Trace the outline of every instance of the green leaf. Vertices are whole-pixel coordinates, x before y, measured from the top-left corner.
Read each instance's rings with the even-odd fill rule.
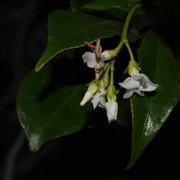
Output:
[[[84,41],[87,41],[92,42],[100,38],[104,38],[111,37],[114,35],[119,34],[122,32],[122,24],[116,21],[108,20],[107,20],[93,16],[82,13],[67,11],[60,10],[56,10],[49,15],[48,22],[48,41],[47,46],[43,54],[36,65],[35,70],[36,72],[40,70],[45,64],[59,53],[65,50],[76,48],[84,46]]]
[[[36,73],[33,71],[26,75],[20,86],[20,88],[17,97],[17,112],[20,123],[24,130],[26,134],[29,141],[29,146],[31,151],[37,151],[41,145],[50,140],[55,138],[60,137],[71,134],[80,130],[84,127],[88,113],[92,109],[90,105],[88,105],[81,107],[79,104],[86,90],[86,86],[82,85],[76,86],[63,86],[58,89],[54,92],[45,96],[42,94],[47,90],[50,79],[50,72],[47,68],[43,68],[42,72]]]
[[[138,3],[142,2],[142,0],[110,0],[112,1],[106,0],[95,0],[81,7],[84,9],[99,10],[106,10],[114,8],[122,9],[121,10],[129,12],[132,8],[132,7]],[[139,11],[137,11],[141,13],[140,14],[143,12]]]
[[[178,85],[180,90],[180,52],[177,58],[176,56],[176,68],[177,70],[176,69],[178,80]],[[180,94],[179,96],[179,107],[180,105]]]
[[[130,99],[123,99],[122,97],[124,93],[124,92],[125,91],[121,90],[117,97],[118,107],[118,112],[117,121],[122,127],[126,128],[130,128],[131,126],[131,112],[130,103]]]
[[[71,1],[70,5],[72,10],[75,11],[79,10],[82,6],[94,0],[71,0]]]
[[[151,31],[146,34],[139,51],[139,63],[143,73],[149,77],[151,81],[159,85],[156,93],[147,93],[145,97],[135,96],[131,99],[132,123],[132,151],[130,160],[127,169],[131,168],[135,163],[143,151],[146,147],[151,141],[161,128],[164,123],[168,118],[171,112],[176,105],[178,98],[180,94],[180,90],[177,83],[177,78],[175,70],[175,63],[173,55],[171,50],[167,44],[160,38],[160,36],[152,31]]]

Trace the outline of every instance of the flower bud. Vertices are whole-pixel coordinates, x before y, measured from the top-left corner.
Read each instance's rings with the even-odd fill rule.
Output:
[[[115,89],[114,85],[110,85],[108,88],[107,93],[107,97],[108,101],[114,101],[112,102],[116,101],[116,96],[119,92],[119,91]]]
[[[94,95],[97,91],[97,82],[96,81],[92,81],[89,85],[88,89],[85,94],[81,102],[80,103],[81,107],[82,106],[86,103],[93,98]]]
[[[127,68],[125,71],[126,73],[127,71],[130,76],[137,75],[139,74],[140,67],[139,67],[137,62],[134,60],[130,60]]]
[[[104,56],[104,60],[109,60],[113,58],[117,55],[117,53],[115,49],[111,50],[106,50],[102,52],[103,56]]]
[[[92,98],[94,94],[89,91],[86,91],[86,92],[81,102],[80,103],[81,107],[82,106],[86,103]]]

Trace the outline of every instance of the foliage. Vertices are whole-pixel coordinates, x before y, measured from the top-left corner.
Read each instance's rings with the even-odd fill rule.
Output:
[[[97,0],[93,1],[89,0],[84,1],[78,0],[72,0],[70,10],[56,10],[49,14],[48,21],[48,39],[47,46],[35,67],[24,79],[21,84],[17,98],[17,112],[20,123],[26,134],[29,141],[29,146],[32,151],[36,151],[47,141],[77,132],[86,127],[88,118],[93,106],[89,103],[81,107],[79,104],[86,90],[87,78],[84,84],[84,78],[76,83],[59,81],[60,85],[48,93],[48,88],[51,89],[51,81],[53,69],[51,60],[58,60],[58,55],[64,52],[70,52],[70,50],[85,49],[85,41],[93,43],[99,39],[108,41],[110,42],[113,54],[110,55],[105,72],[117,73],[118,77],[114,73],[114,79],[113,84],[120,93],[116,93],[116,91],[107,89],[107,98],[111,100],[117,96],[118,110],[118,115],[114,120],[121,125],[130,115],[132,122],[132,142],[131,156],[128,164],[126,168],[129,169],[135,164],[143,151],[159,131],[170,115],[173,109],[179,104],[180,96],[180,76],[179,72],[180,66],[179,60],[175,56],[162,31],[166,25],[166,10],[164,5],[170,6],[165,4],[158,6],[152,2],[145,2],[138,0],[114,0],[110,1],[104,0]],[[131,76],[132,70],[127,68],[129,75],[121,73],[128,64],[129,57],[124,58],[122,63],[121,54],[125,50],[126,46],[130,57],[130,64],[135,59],[138,64],[132,67],[136,70],[146,74],[153,83],[158,84],[157,90],[150,92],[145,92],[145,96],[140,96],[135,94],[129,99],[123,99],[122,95],[123,89],[116,85],[125,77]],[[68,59],[67,66],[63,67],[64,71],[64,81],[69,76],[76,79],[76,73],[72,74],[71,71],[74,68],[72,72],[79,71],[78,67],[68,68],[77,61],[83,64],[82,59]],[[114,38],[121,42],[118,45]],[[123,69],[117,65],[122,64]],[[90,71],[84,72],[85,76]],[[138,7],[133,11],[133,7]],[[62,66],[58,68],[62,71]],[[104,120],[108,123],[108,119]]]

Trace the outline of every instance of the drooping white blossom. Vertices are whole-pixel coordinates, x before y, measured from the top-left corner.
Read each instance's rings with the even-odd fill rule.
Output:
[[[82,106],[92,99],[94,95],[97,91],[97,87],[98,88],[96,83],[92,82],[91,82],[88,88],[88,89],[84,95],[84,96],[81,102],[80,103],[81,107]]]
[[[151,82],[149,78],[144,74],[142,73],[138,73],[140,74],[134,75],[132,76],[127,78],[124,82],[120,83],[118,83],[120,86],[126,89],[127,89],[123,97],[125,99],[129,98],[135,93],[141,96],[144,96],[144,92],[148,92],[153,91],[158,87],[158,85]]]
[[[105,90],[100,90],[102,91],[97,91],[95,95],[93,97],[91,101],[93,105],[94,110],[97,106],[99,106],[102,108],[105,108],[106,99],[104,95],[105,94]]]
[[[118,119],[117,118],[118,110],[118,106],[117,102],[113,102],[109,101],[111,102],[106,102],[106,106],[105,104],[106,108],[106,110],[109,124],[111,121]]]
[[[118,108],[118,103],[116,101],[116,96],[119,92],[120,91],[116,90],[114,85],[110,85],[107,90],[107,102],[105,104],[106,112],[108,119],[108,121],[109,123],[114,120],[117,120]]]

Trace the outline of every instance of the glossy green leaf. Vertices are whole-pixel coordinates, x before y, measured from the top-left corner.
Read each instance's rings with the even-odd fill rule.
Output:
[[[111,37],[114,35],[119,34],[122,32],[122,24],[116,21],[108,20],[89,15],[83,13],[67,11],[60,10],[56,10],[49,15],[48,22],[48,41],[47,46],[43,54],[36,65],[35,70],[35,71],[39,71],[45,64],[59,53],[65,50],[66,50],[79,47],[84,46],[84,42],[87,41],[91,42],[96,40],[100,38],[104,38]]]
[[[142,69],[142,73],[146,74],[152,82],[158,84],[159,86],[156,92],[152,93],[147,93],[145,97],[141,97],[136,95],[131,99],[132,123],[132,151],[130,161],[127,168],[131,168],[135,163],[139,157],[142,152],[146,147],[152,140],[157,133],[161,128],[163,124],[168,118],[171,112],[176,105],[180,94],[180,91],[175,70],[175,63],[173,55],[170,48],[168,46],[157,34],[151,31],[146,34],[139,51],[139,64]]]
[[[50,73],[47,68],[43,68],[43,70],[38,73],[32,71],[28,74],[26,76],[22,82],[17,96],[17,112],[19,120],[26,134],[29,141],[29,146],[32,151],[37,151],[41,145],[50,140],[55,138],[60,137],[71,134],[80,130],[84,127],[87,118],[88,112],[90,112],[92,108],[88,105],[81,107],[79,104],[83,95],[86,90],[84,85],[80,86],[63,86],[58,89],[54,92],[45,96],[44,93],[48,87]]]

